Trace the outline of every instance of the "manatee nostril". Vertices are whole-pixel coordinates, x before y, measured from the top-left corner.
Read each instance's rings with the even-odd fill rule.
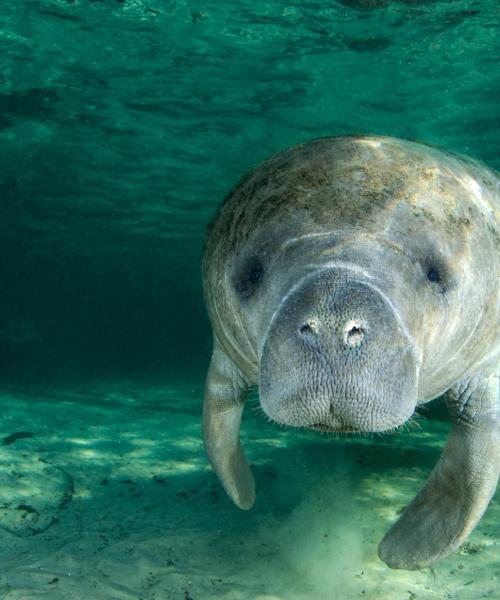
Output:
[[[363,342],[365,335],[365,331],[363,327],[359,323],[351,322],[345,330],[344,341],[348,346],[354,347],[359,346]]]
[[[303,325],[299,328],[299,333],[306,336],[309,335],[315,335],[317,332],[317,324],[316,320],[312,319],[310,319]]]

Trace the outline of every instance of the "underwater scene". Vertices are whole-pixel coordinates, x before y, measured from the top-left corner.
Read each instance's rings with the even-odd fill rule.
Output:
[[[500,6],[497,0],[205,0],[1,0],[0,13],[0,600],[403,600],[500,598],[500,503],[495,491],[500,465],[499,327],[500,251]]]

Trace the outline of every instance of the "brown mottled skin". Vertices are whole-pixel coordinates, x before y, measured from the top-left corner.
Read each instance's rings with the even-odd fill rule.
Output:
[[[288,149],[256,167],[227,197],[210,224],[203,262],[205,298],[214,334],[214,349],[207,380],[204,407],[204,439],[209,459],[231,498],[240,508],[250,508],[254,501],[254,481],[239,442],[239,427],[246,390],[258,383],[261,406],[268,416],[280,424],[329,431],[388,431],[401,425],[413,415],[416,406],[446,393],[452,427],[447,446],[426,485],[381,542],[378,555],[391,567],[412,569],[430,565],[458,547],[478,522],[495,491],[500,469],[500,180],[496,174],[477,162],[429,146],[385,137],[366,136],[320,139]]]

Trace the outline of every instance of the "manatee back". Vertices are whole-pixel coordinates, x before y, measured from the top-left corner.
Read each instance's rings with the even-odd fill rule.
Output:
[[[307,222],[304,227],[331,225],[340,229],[361,222],[365,228],[372,222],[385,223],[387,216],[398,202],[407,201],[415,206],[429,204],[433,209],[441,203],[446,211],[460,210],[463,198],[470,194],[478,201],[474,203],[490,220],[492,210],[496,210],[496,218],[491,221],[497,232],[500,207],[500,181],[497,174],[480,163],[469,158],[456,155],[436,147],[382,136],[323,138],[292,147],[261,163],[237,183],[218,208],[208,228],[205,252],[209,256],[217,249],[229,255],[240,248],[254,231],[273,223],[285,221],[287,216],[299,212]]]

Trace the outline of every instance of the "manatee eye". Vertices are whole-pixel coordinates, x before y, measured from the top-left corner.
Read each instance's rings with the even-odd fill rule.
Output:
[[[244,266],[243,268],[236,276],[234,284],[237,292],[242,298],[247,299],[252,295],[263,277],[263,267],[259,259],[253,256]]]
[[[439,282],[441,278],[437,269],[431,267],[427,272],[427,279],[432,282]]]
[[[438,248],[434,248],[430,247],[426,255],[422,256],[419,261],[421,270],[421,277],[420,281],[425,285],[427,290],[432,290],[432,293],[438,296],[445,296],[456,287],[458,280],[453,264],[452,257],[448,257]]]
[[[250,271],[249,278],[251,282],[255,284],[256,283],[261,280],[262,274],[262,269],[260,266],[254,268]]]

